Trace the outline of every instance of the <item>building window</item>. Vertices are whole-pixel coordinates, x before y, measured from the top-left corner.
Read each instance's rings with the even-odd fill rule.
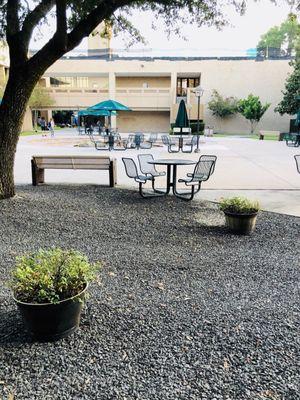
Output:
[[[188,88],[194,88],[200,85],[200,78],[177,78],[177,97],[186,97]]]
[[[88,77],[59,77],[55,76],[57,77],[50,77],[50,84],[51,86],[60,87],[70,87],[85,88],[89,86],[89,82]]]

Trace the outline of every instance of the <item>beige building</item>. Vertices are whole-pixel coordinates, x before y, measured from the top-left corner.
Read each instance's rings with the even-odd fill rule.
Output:
[[[289,117],[274,113],[274,108],[281,99],[285,81],[290,71],[289,60],[270,60],[258,61],[246,58],[240,59],[228,58],[224,59],[170,58],[166,59],[138,58],[120,58],[107,51],[105,58],[100,50],[109,45],[109,40],[99,39],[100,56],[96,57],[97,38],[95,34],[89,41],[90,48],[88,56],[66,57],[58,61],[48,69],[43,78],[43,83],[49,90],[56,103],[51,110],[69,110],[74,112],[110,98],[120,102],[131,108],[133,112],[121,112],[114,118],[113,125],[117,125],[120,132],[169,132],[170,122],[174,122],[180,98],[186,101],[189,119],[197,120],[198,108],[197,100],[193,89],[200,84],[204,91],[200,106],[200,118],[204,119],[205,123],[219,132],[235,132],[240,133],[249,131],[249,124],[240,115],[227,119],[214,118],[207,106],[214,88],[223,96],[245,97],[251,93],[260,97],[263,102],[268,102],[272,104],[257,129],[289,131]]]

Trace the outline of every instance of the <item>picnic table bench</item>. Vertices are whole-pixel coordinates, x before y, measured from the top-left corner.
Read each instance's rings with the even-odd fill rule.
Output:
[[[39,155],[37,156],[32,156],[31,164],[32,170],[32,184],[35,186],[39,184],[44,183],[44,169],[70,169],[93,170],[109,170],[109,186],[113,188],[116,183],[116,161],[108,156],[99,156],[77,155]]]

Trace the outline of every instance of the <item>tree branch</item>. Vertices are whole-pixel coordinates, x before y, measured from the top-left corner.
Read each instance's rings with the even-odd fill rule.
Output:
[[[135,2],[135,0],[110,0],[102,1],[100,5],[90,12],[87,17],[81,20],[68,35],[68,51],[70,51],[80,44],[83,38],[89,35],[103,20],[108,18],[119,8],[125,6],[129,6],[130,4]]]
[[[11,0],[7,2],[7,28],[6,30],[8,44],[10,41],[10,39],[20,31],[19,19],[18,16],[19,0]]]
[[[29,45],[29,43],[32,33],[34,29],[39,23],[47,14],[55,4],[55,0],[43,0],[26,16],[24,21],[23,24],[22,31],[23,37],[25,42],[28,43],[27,48]]]
[[[67,33],[67,29],[66,4],[66,0],[56,0],[56,25],[57,27],[56,32],[54,36],[56,38],[58,47],[61,47],[62,51],[66,52],[67,50],[67,44],[68,38]]]

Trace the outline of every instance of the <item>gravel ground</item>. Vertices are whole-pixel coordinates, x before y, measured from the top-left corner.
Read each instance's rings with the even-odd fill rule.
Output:
[[[299,314],[299,219],[272,213],[260,213],[255,234],[250,237],[234,236],[226,231],[222,215],[214,204],[205,202],[186,203],[173,198],[142,200],[136,192],[89,186],[51,186],[35,187],[19,187],[16,198],[0,202],[0,302],[0,399],[60,399],[130,399],[150,400],[201,399],[214,400],[273,399],[300,399]],[[82,317],[81,328],[70,337],[55,343],[33,343],[26,334],[6,284],[15,256],[35,249],[51,246],[75,248],[87,254],[92,261],[102,260],[104,265],[98,282],[92,285],[89,299]]]

